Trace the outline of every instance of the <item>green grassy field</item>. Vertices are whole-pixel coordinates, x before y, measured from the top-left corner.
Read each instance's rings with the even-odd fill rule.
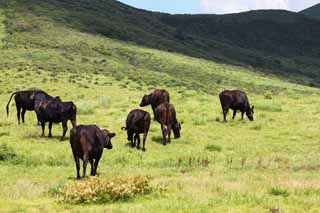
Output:
[[[0,109],[4,110],[0,117],[0,211],[52,212],[56,211],[131,212],[273,212],[318,212],[320,207],[319,157],[319,115],[320,93],[318,89],[288,83],[271,75],[260,74],[250,69],[225,65],[166,52],[143,48],[114,40],[80,32],[52,23],[48,20],[31,16],[22,20],[34,20],[21,22],[21,17],[11,18],[13,30],[17,25],[29,29],[31,23],[36,25],[35,31],[31,30],[6,32],[4,23],[0,27],[1,46],[0,99]],[[160,186],[161,190],[155,190],[147,195],[125,200],[96,204],[73,204],[61,202],[61,196],[50,193],[71,182],[75,182],[76,171],[68,139],[62,143],[58,139],[62,132],[60,124],[53,127],[54,139],[40,138],[41,128],[36,125],[35,113],[26,113],[26,124],[21,126],[17,124],[15,106],[11,105],[9,119],[5,114],[5,107],[12,91],[29,88],[40,88],[55,96],[74,101],[78,108],[78,124],[96,124],[118,134],[113,140],[114,149],[105,151],[98,169],[98,178],[102,179],[117,176],[150,176],[152,186]],[[119,129],[124,125],[127,113],[132,109],[137,108],[143,95],[156,88],[165,88],[170,92],[172,102],[176,107],[178,119],[185,122],[182,127],[182,137],[166,146],[161,145],[161,133],[159,124],[153,121],[148,136],[145,153],[129,147],[125,133]],[[229,113],[229,123],[223,123],[218,94],[222,89],[242,89],[248,92],[251,103],[256,107],[255,122],[241,121],[239,115],[233,122]],[[2,10],[0,18],[5,19]],[[151,107],[144,108],[151,113]]]

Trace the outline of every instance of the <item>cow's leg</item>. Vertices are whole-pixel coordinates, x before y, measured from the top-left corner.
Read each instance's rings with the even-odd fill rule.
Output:
[[[241,118],[243,121],[244,113],[246,112],[242,111],[241,112]]]
[[[94,176],[95,174],[94,161],[93,159],[89,159],[91,167],[91,176]]]
[[[163,145],[166,145],[166,127],[165,129],[164,125],[161,125],[163,140]]]
[[[83,159],[83,179],[86,175],[86,169],[88,161],[88,154],[84,154]]]
[[[77,179],[80,179],[80,162],[79,158],[73,150],[73,154],[76,165],[77,173]]]
[[[234,119],[236,115],[237,111],[238,110],[233,110],[233,115],[232,119]]]
[[[140,141],[140,136],[137,132],[136,136],[137,140],[137,149],[140,149],[140,143],[141,139]]]
[[[171,128],[168,128],[168,143],[171,143]]]
[[[143,137],[143,146],[142,151],[146,151],[145,146],[146,141],[147,137],[148,131],[145,131]]]
[[[226,118],[228,111],[228,109],[223,109],[224,122],[227,122]]]
[[[48,137],[51,138],[52,136],[52,124],[54,123],[50,122],[49,123],[49,128],[48,126],[49,130],[49,133]]]
[[[65,137],[65,133],[66,134],[68,128],[67,127],[67,121],[63,121],[62,123],[63,131],[62,138],[61,136],[60,141],[63,141]]]
[[[17,105],[16,104],[17,114],[18,123],[20,126],[20,119],[21,107]]]
[[[137,146],[136,145],[136,143],[138,148],[138,137],[136,133],[134,133],[133,140],[134,142],[133,147]]]
[[[133,133],[130,131],[129,135],[131,135],[127,138],[131,141],[131,147],[135,147],[136,141],[136,140]]]
[[[94,177],[97,173],[97,168],[101,157],[102,153],[98,156],[97,157],[94,163]]]
[[[23,125],[25,120],[24,118],[25,118],[26,109],[22,109],[21,115],[22,121]]]
[[[42,132],[41,137],[44,137],[45,135],[44,131],[45,133],[45,122],[41,122]]]
[[[157,108],[152,106],[152,108],[154,116],[154,122],[156,120],[156,116],[155,109]]]

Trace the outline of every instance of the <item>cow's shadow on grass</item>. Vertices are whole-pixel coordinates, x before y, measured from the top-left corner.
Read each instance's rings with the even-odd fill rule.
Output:
[[[162,136],[153,136],[152,135],[151,140],[156,142],[160,144],[163,144],[162,140]]]
[[[22,138],[29,139],[37,139],[49,141],[55,141],[62,142],[69,141],[69,137],[67,136],[66,135],[63,141],[60,141],[61,135],[55,135],[51,137],[47,137],[49,136],[47,135],[43,137],[41,135],[37,134],[29,133],[31,134],[27,134]]]

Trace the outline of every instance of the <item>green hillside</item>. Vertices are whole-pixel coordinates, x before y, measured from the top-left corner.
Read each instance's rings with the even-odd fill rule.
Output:
[[[320,19],[320,4],[316,4],[318,5],[315,5],[300,12],[302,14],[318,19]]]
[[[21,0],[19,1],[5,1],[8,9],[14,10],[13,14],[8,13],[9,20],[7,25],[11,33],[18,31],[31,31],[36,34],[40,28],[39,23],[47,20],[51,23],[83,32],[98,34],[119,40],[166,51],[181,53],[185,55],[212,60],[223,63],[250,66],[258,69],[262,72],[276,74],[292,81],[315,86],[319,85],[320,23],[317,21],[299,14],[286,11],[253,11],[239,14],[221,15],[173,15],[150,12],[133,8],[113,0],[92,0],[88,1],[54,0],[34,0],[30,1]],[[34,22],[29,25],[25,23],[25,17],[32,17]],[[11,24],[10,20],[19,20],[17,25]]]
[[[117,30],[126,26],[134,27],[127,32],[134,32],[146,18],[157,20],[162,15],[134,9],[112,1],[95,1],[11,0],[1,2],[0,17],[0,108],[4,110],[0,117],[0,211],[5,212],[11,211],[34,212],[228,212],[310,212],[319,210],[320,196],[319,169],[319,115],[320,93],[319,89],[292,83],[276,75],[240,66],[236,66],[181,54],[161,50],[167,43],[156,42],[160,47],[147,48],[145,44],[137,45],[136,41],[118,37]],[[60,125],[54,125],[52,139],[40,138],[41,128],[37,126],[35,114],[28,111],[25,124],[18,127],[15,106],[11,104],[9,118],[5,113],[5,107],[12,91],[39,87],[54,96],[60,96],[64,101],[73,100],[78,109],[77,124],[96,124],[118,134],[113,140],[113,150],[105,150],[98,169],[98,180],[113,180],[119,176],[130,181],[132,176],[149,177],[152,191],[147,194],[114,201],[106,199],[102,202],[94,202],[74,204],[65,198],[68,187],[81,183],[88,188],[77,188],[70,193],[76,196],[87,195],[92,197],[90,179],[75,181],[76,171],[68,138],[64,143],[58,140],[62,130]],[[145,152],[130,148],[126,140],[126,134],[119,129],[124,125],[127,113],[138,106],[142,96],[156,88],[165,88],[170,92],[171,100],[175,105],[178,119],[183,122],[181,138],[166,146],[161,145],[160,125],[152,121]],[[222,89],[241,89],[247,91],[251,103],[255,105],[255,122],[240,121],[239,115],[233,122],[229,113],[228,124],[223,124],[218,94]],[[110,35],[106,36],[89,28],[94,26],[95,14],[102,20],[108,21],[107,15],[119,19],[123,13],[129,15],[138,11],[147,16],[138,16],[136,21],[129,19],[119,27],[116,21]],[[136,38],[151,37],[158,41],[166,36],[157,37],[143,27]],[[117,5],[111,12],[100,13],[101,8],[106,8]],[[154,27],[164,34],[170,31],[161,31],[159,27]],[[179,45],[172,39],[172,46]],[[304,76],[305,83],[311,80]],[[109,29],[107,25],[100,29]],[[151,107],[145,108],[151,113]],[[115,188],[114,194],[120,190]]]

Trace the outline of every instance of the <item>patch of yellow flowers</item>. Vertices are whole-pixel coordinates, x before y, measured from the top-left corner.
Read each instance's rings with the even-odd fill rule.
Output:
[[[105,202],[131,198],[140,195],[148,194],[152,191],[152,187],[150,185],[150,178],[145,176],[125,177],[119,176],[107,179],[102,179],[95,177],[91,177],[84,180],[78,181],[73,181],[66,184],[62,191],[63,199],[64,202],[73,203],[86,203]]]

